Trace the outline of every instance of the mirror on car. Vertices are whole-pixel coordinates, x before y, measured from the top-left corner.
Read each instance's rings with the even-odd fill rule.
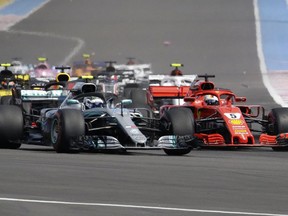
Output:
[[[246,102],[246,97],[235,97],[235,101],[238,102]]]
[[[81,103],[77,100],[75,99],[69,99],[66,101],[67,105],[72,105]]]
[[[132,104],[132,100],[130,99],[124,99],[121,101],[122,105],[128,105]]]

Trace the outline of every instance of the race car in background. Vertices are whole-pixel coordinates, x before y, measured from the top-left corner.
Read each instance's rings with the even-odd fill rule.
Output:
[[[30,68],[27,64],[23,64],[23,62],[22,62],[17,58],[15,58],[11,63],[12,67],[9,69],[15,74],[27,74],[29,72]]]
[[[36,89],[34,90],[40,89],[44,89],[46,85],[50,83],[64,81],[66,82],[71,80],[70,74],[71,70],[71,67],[67,66],[56,66],[52,69],[56,72],[53,77],[30,77],[29,84],[29,89]],[[61,78],[65,77],[64,78],[64,79]],[[75,77],[74,79],[76,79]]]
[[[55,68],[50,66],[47,62],[47,58],[43,57],[39,57],[38,60],[38,64],[34,66],[34,68],[30,71],[29,72],[30,77],[35,78],[45,78],[49,80],[49,79],[53,79],[57,74],[57,70],[55,70]]]
[[[10,69],[14,67],[14,65],[13,64],[7,63],[2,63],[1,65],[0,63],[0,67],[3,68],[0,72],[0,104],[10,104],[12,95],[12,89],[17,87],[18,88],[22,88],[24,89],[29,88],[29,83],[30,77],[28,74],[24,74],[20,73],[20,74],[15,73]]]
[[[149,78],[149,85],[147,93],[147,98],[151,100],[147,100],[148,104],[155,110],[155,113],[158,112],[161,106],[166,104],[177,105],[182,105],[184,102],[183,97],[184,99],[184,97],[188,91],[191,84],[195,79],[198,75],[184,75],[180,76],[162,75],[150,75]],[[175,94],[175,91],[179,93]]]
[[[73,83],[81,81],[88,83],[92,83],[96,85],[97,87],[97,91],[119,95],[121,91],[121,86],[126,84],[125,83],[134,79],[134,75],[133,73],[129,71],[129,72],[126,71],[124,72],[116,70],[113,65],[115,63],[112,61],[109,61],[105,62],[105,68],[102,69],[102,71],[92,71],[92,75],[87,75],[77,76],[79,77],[72,76]]]
[[[146,79],[144,83],[144,81],[136,78],[136,73],[134,69],[128,70],[127,68],[125,69],[118,69],[115,66],[117,62],[115,61],[106,61],[105,64],[106,64],[105,68],[101,71],[97,71],[93,72],[94,76],[81,76],[82,78],[85,77],[87,78],[87,81],[91,82],[97,85],[97,89],[100,91],[107,93],[112,93],[116,95],[121,99],[122,98],[126,98],[123,96],[124,92],[124,88],[125,88],[129,85],[137,84],[137,87],[141,86],[143,87],[147,87],[148,85],[148,79]]]
[[[83,60],[78,61],[74,61],[72,65],[72,71],[71,76],[79,77],[80,76],[89,76],[94,75],[101,71],[105,69],[106,65],[107,64],[103,61],[104,62],[98,61],[92,61],[91,59],[91,55],[89,54],[82,54]]]
[[[136,83],[129,85],[129,84],[124,87],[123,94],[125,98],[130,98],[134,102],[130,106],[131,108],[136,107],[144,107],[151,110],[155,116],[159,116],[159,111],[161,106],[169,104],[172,105],[180,105],[184,103],[183,99],[188,91],[191,84],[195,79],[198,75],[184,75],[178,76],[166,75],[150,74],[148,77],[148,85],[140,85]],[[183,66],[182,64],[174,63],[170,66],[175,67],[174,70],[178,70],[178,67]]]
[[[125,72],[126,71],[133,71],[135,79],[138,82],[142,82],[147,81],[149,75],[153,74],[151,66],[152,65],[148,63],[144,63],[138,64],[134,61],[134,58],[129,58],[128,62],[125,64],[114,64],[115,69],[119,71]]]
[[[195,146],[202,147],[271,147],[275,150],[288,150],[288,108],[274,108],[267,114],[263,106],[257,105],[241,105],[246,102],[246,98],[236,96],[231,90],[215,87],[215,84],[208,79],[216,76],[204,74],[206,75],[198,75],[197,79],[190,86],[187,93],[184,98],[185,103],[182,105],[165,105],[160,107],[160,116],[164,114],[168,110],[181,109],[188,115],[193,115],[192,123],[194,128]],[[174,94],[182,94],[180,89],[174,88]],[[184,117],[180,120],[179,116],[179,121],[184,122],[188,120]],[[170,93],[173,94],[172,88]],[[157,94],[157,90],[153,93]]]

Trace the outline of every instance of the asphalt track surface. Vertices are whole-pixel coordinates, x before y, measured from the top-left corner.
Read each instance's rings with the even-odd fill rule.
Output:
[[[161,151],[148,151],[132,152],[128,155],[84,153],[76,154],[57,154],[49,147],[23,145],[19,150],[0,150],[0,215],[27,215],[31,216],[66,215],[184,215],[273,215],[288,214],[287,202],[288,198],[287,179],[288,179],[287,152],[273,152],[270,148],[226,150],[196,150],[183,157],[168,157]],[[217,83],[221,86],[233,89],[242,96],[247,96],[250,103],[263,105],[269,109],[276,106],[262,83],[257,51],[253,2],[249,0],[142,0],[86,0],[82,1],[70,0],[55,1],[50,2],[26,19],[16,25],[8,32],[0,32],[1,49],[3,61],[7,61],[13,57],[22,57],[23,61],[34,62],[37,55],[46,55],[52,64],[68,63],[81,57],[82,52],[95,52],[95,58],[102,60],[126,61],[126,57],[133,56],[142,61],[151,63],[155,73],[166,73],[170,70],[169,65],[172,61],[182,62],[185,66],[183,70],[187,74],[215,74]],[[167,40],[172,43],[168,47],[162,43]]]

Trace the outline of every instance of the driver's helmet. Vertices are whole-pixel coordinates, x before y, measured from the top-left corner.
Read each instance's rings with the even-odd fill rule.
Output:
[[[172,76],[182,76],[183,74],[181,70],[180,72],[180,70],[176,68],[177,69],[172,70],[170,74]]]
[[[83,102],[85,106],[86,109],[89,109],[97,107],[103,107],[104,103],[104,102],[101,98],[97,97],[85,97],[83,100]]]
[[[213,95],[205,95],[204,98],[205,103],[208,105],[219,105],[219,102],[217,97]]]

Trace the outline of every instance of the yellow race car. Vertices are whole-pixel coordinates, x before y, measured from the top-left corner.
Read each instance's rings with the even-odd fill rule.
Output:
[[[14,74],[10,69],[9,71],[9,67],[12,67],[13,65],[9,63],[2,63],[0,66],[4,68],[4,69],[0,71],[0,104],[9,104],[12,94],[12,89],[17,86],[21,88],[26,88],[29,86],[29,82],[30,78],[29,74]]]
[[[87,76],[94,75],[94,73],[98,71],[98,72],[104,69],[106,65],[105,62],[98,62],[92,61],[89,54],[83,54],[82,56],[84,60],[80,61],[77,61],[73,62],[72,69],[72,76],[77,77],[83,76]]]

